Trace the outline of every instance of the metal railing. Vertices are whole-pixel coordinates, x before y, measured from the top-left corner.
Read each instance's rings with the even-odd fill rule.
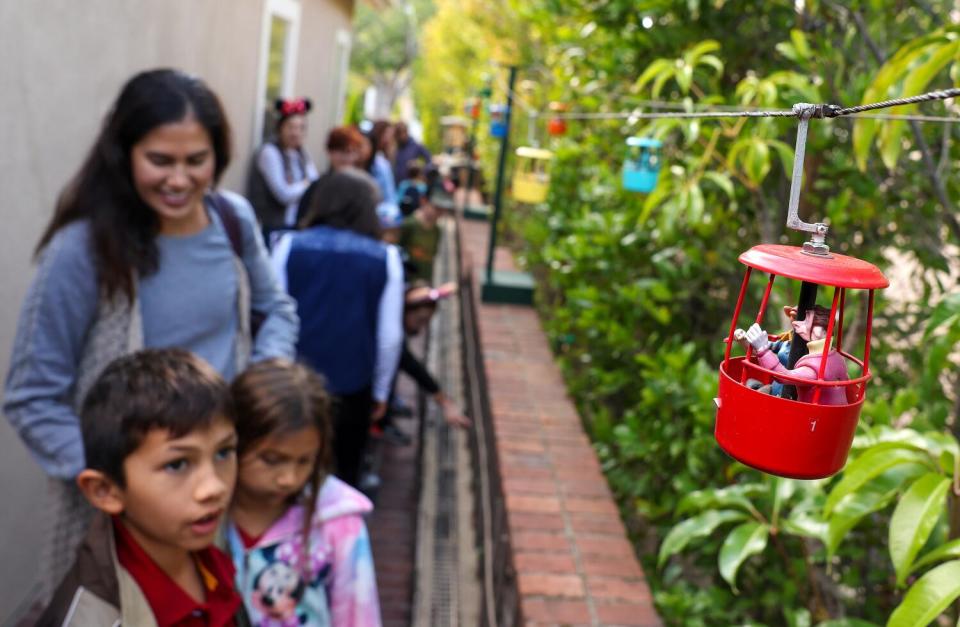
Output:
[[[519,598],[500,470],[477,319],[477,304],[472,269],[459,262],[459,290],[463,345],[463,355],[466,407],[474,426],[470,447],[474,458],[475,496],[478,549],[480,553],[480,577],[483,589],[480,624],[489,627],[511,627],[520,623]],[[461,248],[461,226],[459,214],[456,219],[456,246],[459,261]]]

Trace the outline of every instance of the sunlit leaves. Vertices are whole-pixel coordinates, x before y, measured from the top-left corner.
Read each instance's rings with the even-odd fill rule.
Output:
[[[714,76],[721,76],[723,72],[723,64],[719,57],[710,53],[718,51],[720,47],[718,42],[711,40],[706,40],[694,46],[688,50],[680,57],[675,59],[661,58],[651,62],[637,80],[635,86],[636,91],[641,91],[652,81],[651,95],[655,98],[660,97],[663,87],[668,81],[673,80],[684,95],[689,94],[694,84],[694,80],[697,70],[704,67],[713,70]]]
[[[687,519],[674,527],[664,539],[659,552],[658,563],[661,567],[669,557],[681,551],[694,539],[707,537],[716,529],[723,524],[747,518],[745,513],[732,510],[709,510],[701,514]]]
[[[951,480],[937,473],[927,473],[913,483],[899,501],[891,519],[889,531],[889,549],[897,576],[897,583],[902,585],[918,552],[926,542],[934,526],[944,510],[946,494]]]
[[[723,543],[718,557],[721,576],[736,590],[736,573],[744,561],[751,556],[761,552],[766,548],[770,529],[767,525],[752,521],[741,524],[733,529]]]
[[[926,627],[960,595],[960,561],[951,561],[936,567],[924,575],[910,588],[903,601],[891,615],[887,627]]]
[[[899,49],[879,70],[863,95],[863,103],[875,102],[894,98],[917,95],[927,90],[933,80],[960,57],[960,40],[958,27],[949,27],[911,41]],[[861,170],[865,169],[871,145],[876,137],[884,164],[891,169],[895,166],[900,153],[905,121],[881,121],[870,119],[858,119],[855,124],[853,142],[858,166]],[[897,107],[894,113],[907,114],[916,111],[916,105]]]

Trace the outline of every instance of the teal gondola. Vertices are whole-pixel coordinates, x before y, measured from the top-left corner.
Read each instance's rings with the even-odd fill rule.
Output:
[[[655,189],[661,168],[661,154],[662,142],[653,138],[641,137],[630,137],[626,139],[627,148],[627,155],[623,168],[622,178],[624,190],[647,193]]]

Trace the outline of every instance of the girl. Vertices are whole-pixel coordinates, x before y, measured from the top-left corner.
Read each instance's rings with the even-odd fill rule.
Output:
[[[252,211],[242,197],[209,194],[230,162],[230,128],[218,98],[201,80],[167,68],[137,74],[123,88],[81,170],[62,193],[53,216],[38,244],[39,267],[22,307],[2,409],[34,457],[51,478],[52,508],[44,517],[50,528],[45,556],[40,560],[44,602],[63,574],[87,527],[90,509],[72,481],[85,466],[77,412],[90,385],[110,361],[145,347],[181,347],[197,353],[229,379],[242,370],[249,359],[294,355],[298,326],[294,302],[280,289],[258,235]],[[254,341],[250,332],[251,309],[265,316]],[[234,250],[222,215],[234,224],[240,250]]]
[[[248,194],[254,206],[265,233],[293,227],[296,217],[297,206],[304,192],[319,175],[314,163],[304,147],[307,127],[306,114],[313,108],[309,99],[276,100],[275,104],[277,119],[274,136],[260,148],[251,172]]]
[[[373,510],[369,499],[328,473],[330,461],[330,402],[321,377],[303,365],[276,358],[253,365],[232,384],[237,411],[239,469],[237,486],[227,531],[227,543],[237,571],[236,585],[244,599],[252,624],[258,627],[341,627],[381,625],[370,543],[362,516]]]

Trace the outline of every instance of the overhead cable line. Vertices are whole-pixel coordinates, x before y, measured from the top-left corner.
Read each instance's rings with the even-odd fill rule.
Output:
[[[541,116],[564,120],[645,119],[705,119],[728,118],[799,118],[798,108],[765,110],[761,109],[738,109],[731,105],[691,105],[706,108],[701,111],[689,111],[690,104],[661,101],[642,101],[634,110],[615,112],[572,112],[568,113],[540,112],[526,102],[516,91],[512,91],[514,100],[531,116]],[[859,118],[872,119],[948,123],[960,122],[960,116],[945,116],[881,114],[862,114],[862,112],[939,100],[944,100],[960,96],[960,87],[943,90],[937,90],[919,95],[844,108],[837,105],[826,104],[814,105],[812,110],[805,109],[810,117],[822,119],[854,115]],[[654,108],[663,109],[671,107],[684,110],[644,112],[642,108]]]

